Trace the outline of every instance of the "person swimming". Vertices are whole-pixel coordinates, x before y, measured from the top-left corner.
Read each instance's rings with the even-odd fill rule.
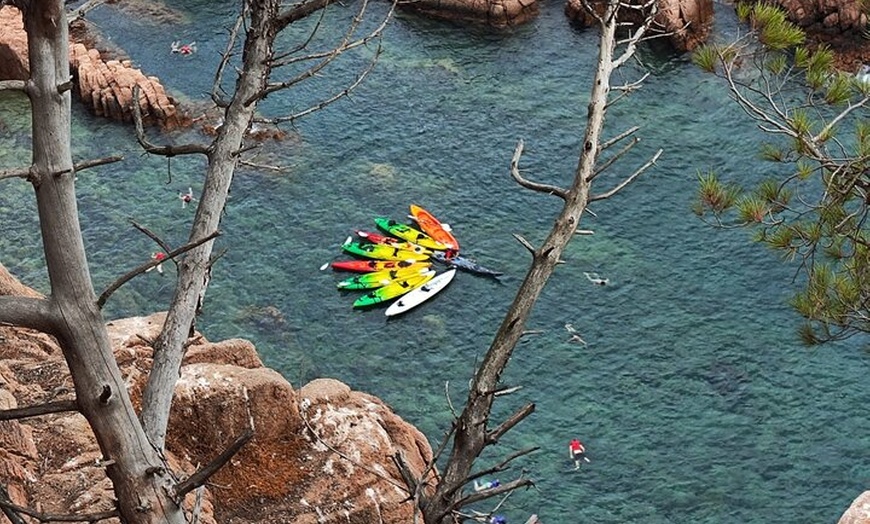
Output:
[[[575,470],[581,469],[580,468],[581,461],[591,462],[586,456],[586,451],[585,447],[579,440],[575,438],[570,442],[569,447],[569,453],[571,458],[574,462],[575,466]]]
[[[587,345],[586,341],[581,338],[576,330],[571,323],[566,323],[564,326],[566,330],[571,335],[567,342],[576,342],[584,345]]]
[[[174,54],[188,55],[192,55],[197,50],[195,41],[188,44],[183,44],[179,41],[174,41],[171,45],[171,52]]]
[[[162,263],[168,257],[165,253],[157,251],[159,252],[155,252],[151,255],[151,259],[159,262],[159,263],[146,269],[145,272],[149,272],[156,269],[159,274],[163,274],[163,270]]]
[[[609,284],[609,278],[604,278],[600,277],[597,273],[591,272],[584,272],[584,274],[589,281],[597,285],[603,286]]]
[[[188,204],[194,201],[192,188],[188,188],[187,193],[179,193],[179,198],[182,202],[182,208],[186,208]]]
[[[500,486],[500,483],[498,479],[493,480],[488,482],[480,483],[475,479],[474,482],[474,488],[476,492],[482,491]]]

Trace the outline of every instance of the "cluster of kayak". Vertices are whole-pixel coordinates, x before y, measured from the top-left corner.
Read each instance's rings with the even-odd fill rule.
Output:
[[[376,218],[375,223],[381,232],[357,231],[358,241],[350,237],[341,245],[343,251],[360,258],[352,260],[338,261],[330,263],[334,270],[363,273],[337,282],[338,289],[366,291],[352,305],[356,308],[365,308],[401,298],[388,307],[385,313],[389,317],[403,313],[421,304],[446,287],[452,281],[458,268],[493,276],[500,274],[459,256],[459,244],[447,225],[443,224],[430,213],[419,206],[411,204],[410,216],[416,224],[416,228],[385,217]],[[448,270],[439,274],[432,266],[433,260],[447,266]]]

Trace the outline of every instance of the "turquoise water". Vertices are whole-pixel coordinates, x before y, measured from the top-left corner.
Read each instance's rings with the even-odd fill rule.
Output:
[[[582,225],[596,234],[575,239],[536,307],[527,329],[542,330],[521,342],[503,379],[523,389],[495,405],[499,418],[532,401],[537,411],[482,458],[480,468],[515,450],[537,445],[542,449],[518,464],[536,481],[536,489],[512,495],[501,510],[513,524],[536,512],[546,523],[701,523],[834,522],[855,496],[870,485],[870,424],[866,419],[868,358],[863,339],[808,350],[794,334],[800,320],[787,305],[794,269],[750,241],[745,231],[712,231],[690,213],[697,171],[711,168],[746,181],[767,174],[754,158],[760,135],[728,101],[724,87],[694,69],[686,57],[644,50],[640,57],[652,74],[641,91],[613,108],[606,123],[608,136],[640,124],[641,145],[595,187],[603,191],[660,147],[666,150],[658,165],[617,197],[595,204]],[[387,30],[381,62],[353,96],[296,124],[290,140],[265,145],[257,161],[285,167],[282,173],[239,168],[217,249],[228,250],[214,272],[200,328],[213,340],[239,336],[255,342],[265,361],[298,386],[316,377],[331,376],[380,397],[437,443],[451,420],[444,389],[460,404],[475,363],[482,358],[528,266],[528,255],[511,233],[541,242],[558,212],[560,201],[521,189],[510,180],[508,166],[518,138],[526,140],[522,166],[529,178],[567,185],[575,168],[597,45],[597,35],[569,27],[558,2],[544,2],[541,16],[529,24],[500,34],[400,15]],[[181,209],[178,192],[202,187],[203,161],[197,158],[172,159],[170,180],[166,159],[142,156],[129,128],[92,118],[77,108],[73,132],[76,159],[123,153],[124,162],[79,174],[80,209],[97,290],[153,252],[151,242],[128,224],[133,219],[177,245],[184,243],[192,209]],[[413,201],[452,225],[465,253],[506,274],[498,281],[463,273],[435,300],[399,319],[386,321],[381,311],[352,311],[353,295],[333,289],[340,275],[318,270],[323,263],[340,257],[338,245],[356,228],[372,228],[374,215],[402,218]],[[176,97],[204,103],[233,8],[190,0],[173,24],[143,22],[105,6],[93,12],[94,22],[146,72],[159,76]],[[0,194],[1,261],[27,283],[46,290],[31,189],[22,181],[6,181]],[[115,293],[106,308],[110,317],[145,314],[164,308],[171,296],[172,268],[163,278],[152,272]],[[373,48],[340,61],[313,86],[269,99],[262,109],[271,115],[296,110],[353,78]],[[26,102],[0,94],[0,168],[22,165],[28,160]],[[592,462],[579,472],[570,471],[566,447],[575,435],[585,442]],[[716,33],[725,39],[737,30],[731,13],[718,4]],[[168,53],[172,40],[197,41],[199,52],[189,59]],[[593,286],[582,272],[595,271],[611,279],[608,287]],[[566,322],[577,328],[589,346],[569,344]],[[349,13],[336,12],[326,19],[327,27],[340,25]],[[623,79],[632,81],[643,68],[632,64]]]

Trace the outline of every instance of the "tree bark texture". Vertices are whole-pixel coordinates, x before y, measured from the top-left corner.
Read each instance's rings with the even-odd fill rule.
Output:
[[[90,424],[104,457],[113,463],[105,469],[114,485],[120,512],[127,523],[185,523],[181,508],[167,495],[171,480],[163,471],[161,459],[147,439],[131,403],[121,374],[114,357],[104,320],[98,307],[89,272],[79,223],[74,183],[75,179],[70,146],[69,40],[63,2],[59,0],[15,1],[24,14],[30,61],[30,76],[26,88],[32,107],[33,155],[29,179],[35,189],[46,262],[52,294],[36,307],[32,299],[20,299],[30,309],[28,318],[17,318],[52,334],[58,339],[73,379],[79,408]]]
[[[192,243],[217,230],[224,209],[243,140],[255,112],[258,95],[266,87],[272,59],[279,5],[277,0],[250,2],[250,17],[242,58],[243,63],[232,100],[226,110],[223,124],[209,152],[206,179],[189,239]],[[178,281],[162,332],[155,345],[154,362],[143,397],[142,419],[146,432],[152,443],[160,449],[164,446],[172,399],[185,349],[185,344],[194,323],[198,300],[207,283],[210,259],[213,249],[212,240],[188,252],[179,265]]]

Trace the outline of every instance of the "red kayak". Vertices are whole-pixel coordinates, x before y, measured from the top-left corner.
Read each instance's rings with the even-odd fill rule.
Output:
[[[365,273],[384,270],[406,268],[417,261],[412,260],[394,261],[370,260],[349,260],[347,261],[340,261],[332,262],[331,266],[334,270],[356,272],[361,273]]]

